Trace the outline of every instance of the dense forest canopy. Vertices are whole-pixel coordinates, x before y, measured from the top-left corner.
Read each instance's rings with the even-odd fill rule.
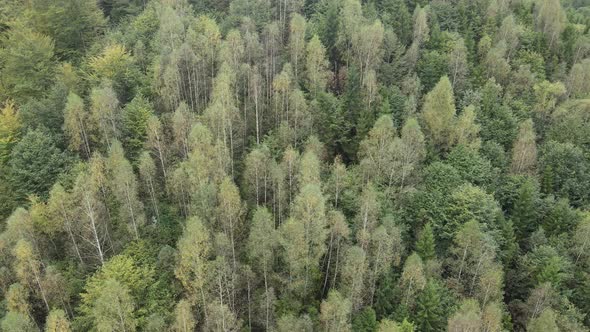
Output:
[[[0,331],[54,331],[320,331],[409,332],[590,331],[590,2],[582,0],[2,0],[0,10]]]

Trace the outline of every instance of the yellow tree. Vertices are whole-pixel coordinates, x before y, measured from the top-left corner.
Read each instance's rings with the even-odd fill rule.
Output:
[[[70,323],[64,311],[59,309],[53,309],[49,314],[46,321],[45,328],[45,332],[70,332],[71,328]]]
[[[45,290],[42,283],[42,273],[43,265],[30,242],[24,239],[20,239],[13,249],[13,254],[15,258],[15,264],[14,268],[19,279],[23,283],[29,286],[34,291],[38,292],[46,307],[48,312],[50,309]]]
[[[8,160],[11,151],[13,147],[17,142],[19,137],[21,126],[21,121],[14,102],[9,100],[5,103],[4,107],[0,109],[0,164],[5,164]]]

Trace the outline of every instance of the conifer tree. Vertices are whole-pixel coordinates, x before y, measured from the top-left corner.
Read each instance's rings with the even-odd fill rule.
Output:
[[[435,245],[435,241],[433,232],[431,224],[427,223],[419,234],[418,240],[416,243],[416,251],[421,258],[425,261],[436,258]]]

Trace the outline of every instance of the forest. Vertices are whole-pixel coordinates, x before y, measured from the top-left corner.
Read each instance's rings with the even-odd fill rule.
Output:
[[[590,0],[0,0],[0,331],[7,332],[167,332],[213,331],[340,332],[575,332],[590,331]]]

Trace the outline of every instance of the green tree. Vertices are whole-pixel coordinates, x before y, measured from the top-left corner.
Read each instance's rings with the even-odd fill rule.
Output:
[[[404,45],[408,45],[411,41],[412,29],[412,17],[408,9],[405,1],[399,0],[385,0],[380,2],[383,23],[387,26],[391,26],[393,30]]]
[[[373,332],[377,330],[377,323],[376,319],[375,312],[371,307],[366,307],[355,315],[352,320],[352,331],[369,332]]]
[[[425,142],[423,134],[417,120],[413,118],[408,118],[401,130],[401,138],[394,143],[394,148],[396,171],[390,169],[389,182],[390,187],[395,177],[395,181],[403,189],[405,185],[412,184],[412,177],[420,167],[420,166],[426,155]]]
[[[127,102],[134,95],[134,90],[139,83],[137,78],[138,74],[137,70],[133,65],[133,59],[131,55],[123,45],[116,43],[109,43],[102,51],[102,53],[89,59],[89,65],[92,70],[92,78],[97,81],[107,82],[117,94],[122,102]]]
[[[587,249],[590,244],[590,218],[587,214],[583,220],[578,223],[573,239],[574,243],[575,261],[576,265],[581,258],[588,260],[589,255]]]
[[[373,127],[369,132],[367,138],[360,143],[359,150],[359,156],[361,167],[367,178],[378,183],[387,183],[393,171],[393,154],[395,146],[395,128],[391,116],[386,115],[382,115],[375,123]]]
[[[148,121],[153,112],[153,109],[151,103],[144,97],[139,95],[126,105],[123,111],[121,123],[122,125],[122,142],[128,157],[131,161],[136,161],[141,151],[148,136],[147,130],[148,128]]]
[[[75,59],[81,56],[88,49],[99,36],[105,27],[106,23],[102,13],[99,8],[97,3],[91,0],[78,1],[72,0],[61,0],[49,3],[41,0],[33,0],[30,6],[30,16],[28,22],[37,30],[51,37],[55,40],[56,48],[56,52],[62,59]]]
[[[416,305],[414,321],[418,330],[427,332],[434,331],[439,331],[445,327],[446,323],[446,314],[443,299],[445,295],[442,291],[442,286],[434,280],[429,280],[423,290],[419,294],[416,299]]]
[[[11,177],[15,187],[21,199],[32,194],[46,198],[49,190],[60,174],[65,170],[68,163],[68,158],[66,154],[59,150],[52,136],[48,133],[38,130],[33,130],[28,132],[14,148],[11,154],[11,158],[9,163],[10,167]]]
[[[537,215],[538,205],[538,189],[536,184],[533,179],[526,179],[519,188],[518,196],[514,204],[512,211],[512,218],[518,238],[522,240],[526,239],[533,232],[537,229],[538,225]]]
[[[430,223],[427,223],[423,228],[418,237],[416,244],[416,251],[421,258],[425,261],[436,258],[435,244],[435,240],[432,227]]]
[[[316,278],[319,272],[320,261],[326,250],[327,226],[325,206],[325,200],[321,191],[317,185],[309,184],[303,187],[293,202],[292,213],[293,223],[297,223],[301,225],[303,233],[303,246],[305,254],[303,257],[303,271],[300,271],[299,278],[303,279],[304,285],[304,294],[310,291],[312,287],[311,281]],[[289,242],[289,232],[284,232],[284,240]]]
[[[130,250],[122,254],[111,257],[103,266],[87,279],[84,290],[80,295],[82,300],[79,309],[82,315],[76,320],[86,328],[96,326],[101,319],[98,315],[97,307],[101,306],[103,315],[113,315],[108,319],[117,319],[118,315],[122,315],[127,324],[141,325],[150,313],[145,308],[153,305],[152,310],[156,308],[156,302],[149,301],[149,296],[145,291],[154,292],[153,285],[156,281],[156,276],[153,265],[145,261],[146,257],[138,257]],[[121,301],[120,308],[113,306],[117,301]],[[139,247],[139,250],[146,250],[146,247]],[[159,293],[164,298],[166,295]],[[117,294],[121,298],[115,298]]]
[[[467,57],[468,55],[468,51],[465,45],[463,38],[459,38],[459,39],[455,41],[451,54],[449,56],[449,75],[454,91],[459,92],[463,91],[465,87],[469,70],[469,66]]]
[[[14,98],[17,102],[22,103],[26,102],[30,98],[43,96],[54,80],[55,61],[54,63],[54,44],[51,38],[36,32],[24,26],[17,26],[9,30],[7,38],[1,45],[0,52],[0,65],[1,71],[0,86],[0,98],[4,100],[10,98]]]
[[[544,188],[549,190],[548,193],[553,193],[561,197],[567,197],[572,205],[579,206],[588,201],[588,194],[585,189],[590,181],[590,171],[587,166],[587,160],[581,148],[570,143],[560,143],[549,141],[544,145],[540,160],[540,167],[546,171],[550,169],[550,173],[546,172],[543,176]]]
[[[141,155],[139,159],[139,177],[143,186],[143,192],[148,192],[152,207],[152,216],[156,216],[156,220],[160,219],[158,195],[157,191],[158,187],[157,185],[158,181],[156,170],[156,166],[148,151],[144,151]]]

